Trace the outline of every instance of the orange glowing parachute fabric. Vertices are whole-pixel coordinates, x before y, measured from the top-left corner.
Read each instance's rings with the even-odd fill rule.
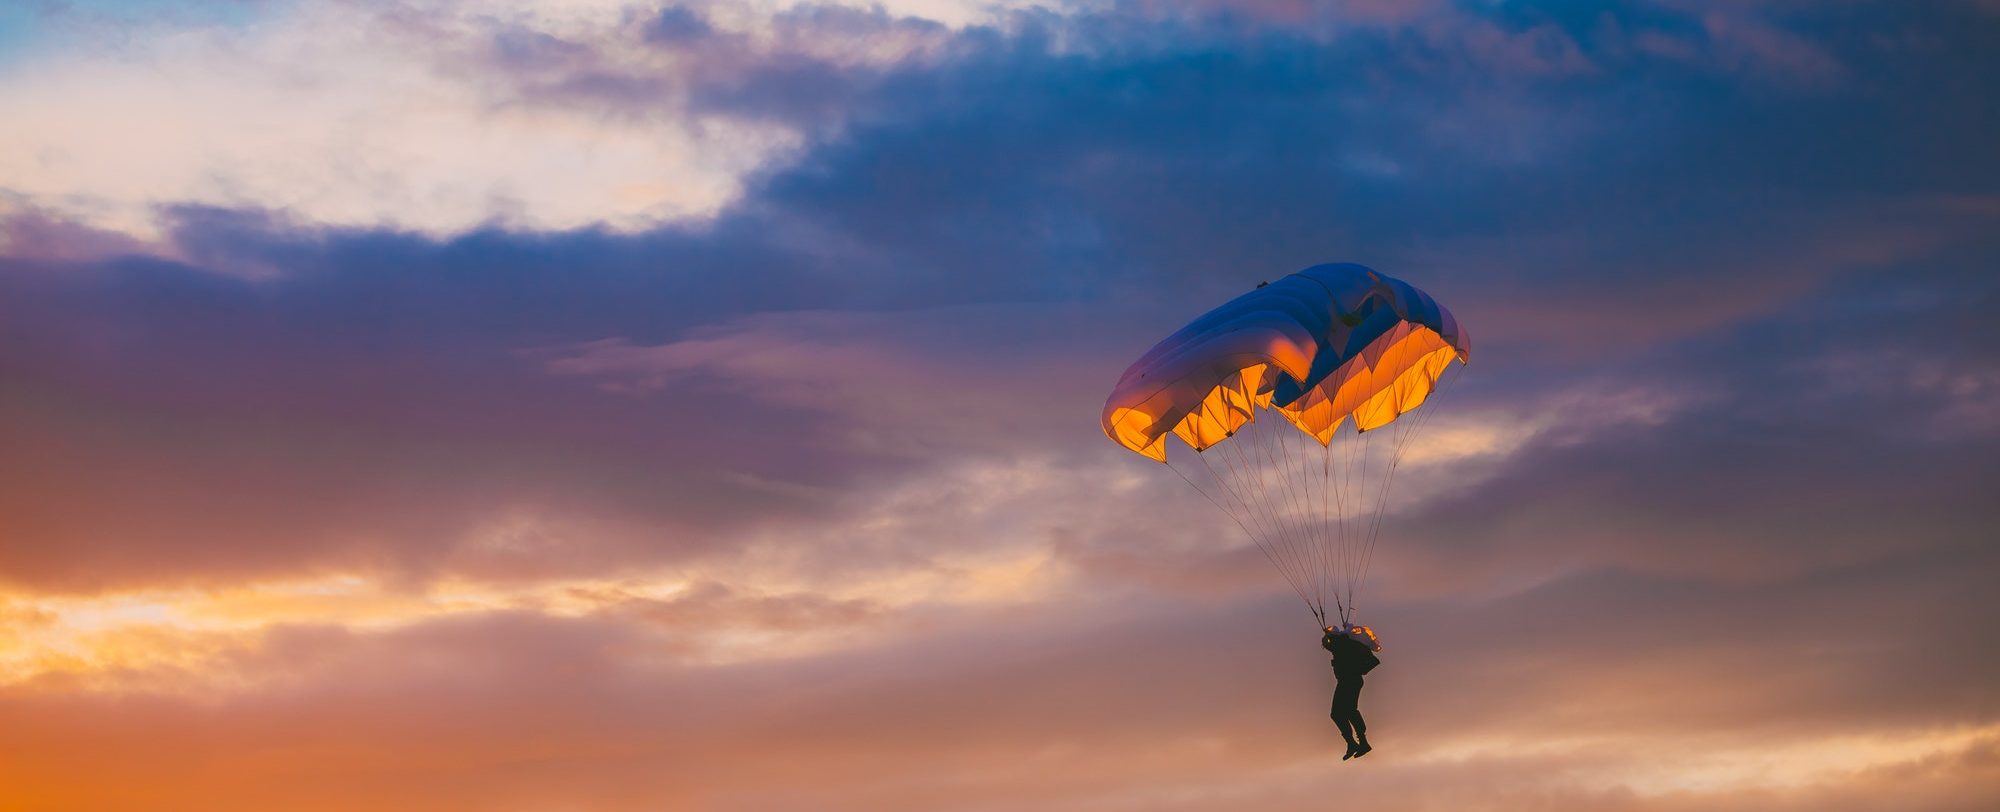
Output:
[[[1399,419],[1423,406],[1453,362],[1469,358],[1470,338],[1449,311],[1420,289],[1357,264],[1316,265],[1253,290],[1205,314],[1154,346],[1124,373],[1105,404],[1101,427],[1120,446],[1173,466],[1196,489],[1236,519],[1324,622],[1329,598],[1345,623],[1351,613],[1353,596],[1373,551],[1392,475],[1420,421]],[[1168,455],[1168,436],[1178,437],[1195,455],[1185,470]],[[1371,432],[1393,426],[1395,437],[1377,461]]]

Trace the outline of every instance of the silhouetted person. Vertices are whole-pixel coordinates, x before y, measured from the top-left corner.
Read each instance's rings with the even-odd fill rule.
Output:
[[[1330,715],[1348,745],[1344,760],[1364,755],[1372,750],[1366,738],[1366,725],[1358,709],[1358,698],[1364,682],[1363,676],[1380,662],[1373,652],[1371,646],[1352,637],[1344,630],[1328,626],[1322,639],[1322,646],[1333,655],[1331,663],[1336,677],[1336,687],[1333,693]]]

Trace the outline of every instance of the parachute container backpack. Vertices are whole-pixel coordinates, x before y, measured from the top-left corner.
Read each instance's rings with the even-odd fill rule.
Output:
[[[1352,623],[1356,599],[1371,564],[1396,471],[1436,408],[1420,409],[1469,358],[1470,337],[1449,311],[1422,290],[1359,264],[1316,265],[1251,291],[1203,315],[1155,345],[1125,371],[1104,406],[1101,427],[1115,443],[1167,465],[1203,497],[1234,519],[1323,625]]]

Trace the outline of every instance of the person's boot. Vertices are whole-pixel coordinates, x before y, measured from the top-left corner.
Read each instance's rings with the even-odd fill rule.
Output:
[[[1347,749],[1341,760],[1348,760],[1358,755],[1356,741],[1349,739],[1346,741]]]
[[[1372,747],[1368,742],[1364,733],[1358,737],[1358,743],[1350,743],[1350,757],[1358,758],[1372,751]]]

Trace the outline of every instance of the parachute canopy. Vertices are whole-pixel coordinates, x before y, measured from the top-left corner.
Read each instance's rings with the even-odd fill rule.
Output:
[[[1101,419],[1104,433],[1123,447],[1164,463],[1237,522],[1286,578],[1324,627],[1330,606],[1344,625],[1352,618],[1356,591],[1366,575],[1388,502],[1389,484],[1411,441],[1435,410],[1426,410],[1414,420],[1398,420],[1425,403],[1452,362],[1469,357],[1469,337],[1450,312],[1421,290],[1358,264],[1317,265],[1260,287],[1214,309],[1158,343],[1124,373],[1105,404]],[[1171,434],[1195,452],[1169,457],[1167,439]],[[1374,448],[1375,429],[1394,425],[1384,449]]]
[[[1165,463],[1165,438],[1169,433],[1201,451],[1234,434],[1261,407],[1270,407],[1325,446],[1342,423],[1351,418],[1360,431],[1376,429],[1423,404],[1450,362],[1469,358],[1470,339],[1449,311],[1421,290],[1359,264],[1319,264],[1251,291],[1207,313],[1160,342],[1128,368],[1107,400],[1101,419],[1105,434],[1126,448]]]

